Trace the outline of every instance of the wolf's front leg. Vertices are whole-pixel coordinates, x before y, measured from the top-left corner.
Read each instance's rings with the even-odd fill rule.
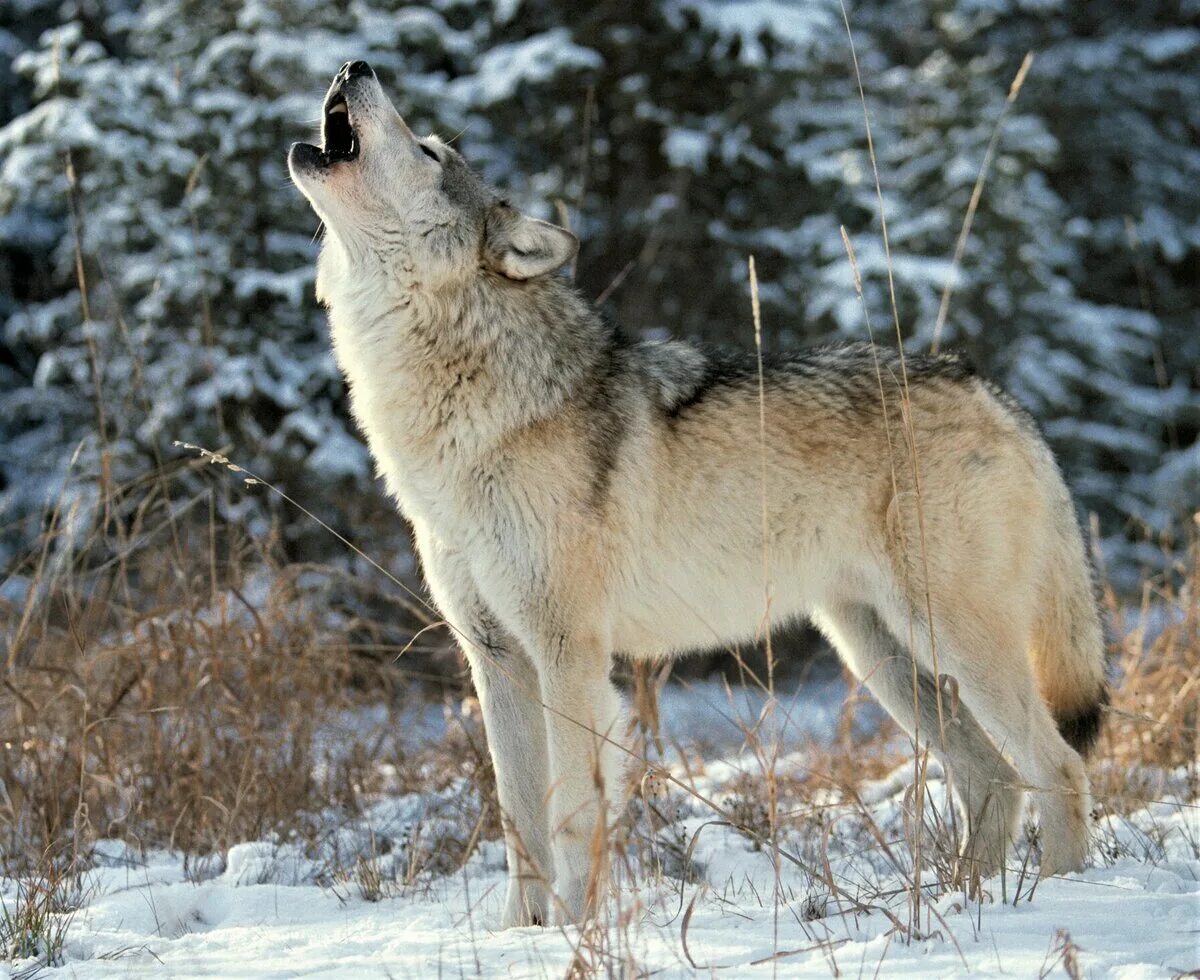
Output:
[[[570,923],[583,921],[603,899],[608,881],[608,834],[611,817],[619,812],[624,799],[627,756],[622,747],[626,726],[622,702],[609,677],[611,657],[600,643],[561,639],[543,654],[539,664],[550,755],[550,822],[555,871],[555,887],[561,920]]]
[[[469,663],[482,710],[490,753],[493,761],[506,846],[508,885],[502,928],[547,924],[551,909],[550,890],[553,868],[546,804],[548,773],[547,743],[538,674],[520,643],[496,621],[482,600],[466,567],[458,555],[419,533],[418,546],[434,599],[460,642]]]
[[[538,696],[538,677],[531,660],[509,636],[497,643],[493,632],[490,648],[466,652],[482,711],[495,774],[505,836],[509,881],[501,928],[547,924],[551,907],[549,885],[553,872],[546,804],[548,777],[547,738]]]

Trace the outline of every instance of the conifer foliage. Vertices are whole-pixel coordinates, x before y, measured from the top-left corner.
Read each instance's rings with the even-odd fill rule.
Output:
[[[1040,419],[1085,510],[1097,513],[1110,563],[1132,570],[1146,537],[1173,532],[1200,500],[1200,8],[1177,3],[867,0],[847,8],[863,84],[861,101],[841,6],[829,0],[664,0],[581,4],[538,0],[441,0],[419,6],[385,0],[143,0],[16,0],[0,9],[0,516],[6,559],[28,547],[46,503],[64,496],[85,510],[177,456],[175,438],[224,449],[348,533],[376,494],[366,451],[352,429],[312,286],[318,227],[286,176],[286,147],[310,134],[327,80],[349,58],[369,59],[414,127],[456,138],[469,159],[533,213],[569,221],[584,243],[576,280],[631,332],[749,343],[746,256],[756,255],[769,345],[783,347],[867,335],[840,229],[853,241],[877,339],[896,342],[887,269],[893,273],[899,329],[911,350],[931,345],[947,281],[953,288],[939,344],[961,348]],[[272,510],[268,499],[223,496],[227,518],[277,524],[297,554],[320,552],[298,514]],[[959,265],[950,261],[984,160],[991,162]],[[885,254],[863,102],[872,130],[891,256]],[[1029,51],[1033,65],[1013,101],[1009,86]]]

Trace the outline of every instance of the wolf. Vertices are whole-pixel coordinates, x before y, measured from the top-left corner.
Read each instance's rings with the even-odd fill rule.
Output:
[[[629,753],[622,702],[609,677],[614,655],[653,661],[753,638],[764,625],[810,617],[892,718],[944,762],[968,828],[961,860],[983,877],[1001,869],[1029,790],[1040,816],[1042,875],[1078,870],[1089,852],[1089,784],[1081,754],[1096,740],[1106,696],[1103,638],[1083,536],[1057,463],[1027,415],[953,356],[908,356],[867,345],[830,347],[764,358],[673,341],[634,342],[612,326],[559,274],[579,247],[570,231],[522,214],[439,138],[414,136],[366,62],[343,65],[323,100],[322,146],[296,143],[288,156],[289,173],[327,228],[315,278],[354,413],[385,483],[411,525],[428,589],[470,663],[494,763],[509,865],[503,926],[582,921],[605,895],[604,833],[621,804]]]

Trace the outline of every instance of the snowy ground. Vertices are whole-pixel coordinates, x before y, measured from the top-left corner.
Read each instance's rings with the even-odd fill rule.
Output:
[[[1099,821],[1091,869],[1031,887],[1016,874],[988,882],[984,902],[965,902],[961,893],[946,894],[921,909],[915,940],[906,939],[911,907],[902,876],[909,863],[902,812],[912,773],[911,763],[884,780],[861,787],[862,806],[831,796],[812,812],[822,831],[787,834],[780,844],[804,863],[821,865],[820,843],[825,841],[837,894],[819,879],[785,861],[777,883],[770,857],[684,792],[663,792],[655,801],[667,824],[629,843],[636,880],[623,876],[620,902],[608,910],[609,926],[582,937],[575,927],[497,931],[504,883],[502,846],[485,842],[462,871],[436,874],[438,839],[470,825],[472,804],[465,786],[437,795],[380,798],[363,818],[334,828],[318,849],[280,841],[241,844],[207,863],[185,862],[179,854],[135,852],[119,842],[101,842],[87,882],[88,898],[71,922],[56,975],[79,977],[491,976],[562,977],[577,955],[603,975],[634,967],[639,975],[811,976],[1062,976],[1064,947],[1086,977],[1167,977],[1200,968],[1200,806],[1178,802],[1151,803],[1132,816]],[[730,807],[737,798],[737,781],[760,765],[732,739],[716,739],[726,757],[687,778],[697,791]],[[728,701],[711,682],[670,708],[670,717],[687,729],[689,716],[711,731],[715,712],[730,715]],[[813,701],[838,707],[841,693],[834,682],[806,691],[814,730],[818,727]],[[893,848],[899,866],[887,859],[866,830],[867,814]],[[944,786],[936,776],[929,781],[928,807],[945,813]],[[782,773],[805,766],[805,750],[793,749],[778,760]],[[18,977],[29,963],[0,968]],[[406,868],[426,869],[405,885]],[[695,710],[704,695],[713,699],[707,710]],[[746,697],[743,708],[757,710],[755,697]]]

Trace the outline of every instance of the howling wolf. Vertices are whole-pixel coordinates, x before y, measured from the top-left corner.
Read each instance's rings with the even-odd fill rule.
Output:
[[[412,526],[431,595],[462,644],[481,703],[502,806],[510,878],[503,925],[581,920],[605,894],[604,830],[623,800],[626,722],[610,676],[613,655],[652,661],[752,638],[764,624],[811,617],[896,722],[941,758],[953,782],[968,830],[962,860],[971,873],[993,874],[1004,862],[1028,789],[1040,814],[1043,875],[1078,869],[1088,851],[1089,787],[1081,755],[1096,737],[1105,696],[1102,634],[1083,540],[1063,478],[1035,427],[1015,404],[952,357],[909,356],[857,344],[765,359],[678,342],[633,342],[614,329],[556,272],[576,255],[577,241],[568,230],[522,215],[441,140],[414,136],[364,61],[344,65],[324,99],[321,147],[297,142],[288,159],[291,176],[327,227],[316,278],[355,415],[389,489]]]

